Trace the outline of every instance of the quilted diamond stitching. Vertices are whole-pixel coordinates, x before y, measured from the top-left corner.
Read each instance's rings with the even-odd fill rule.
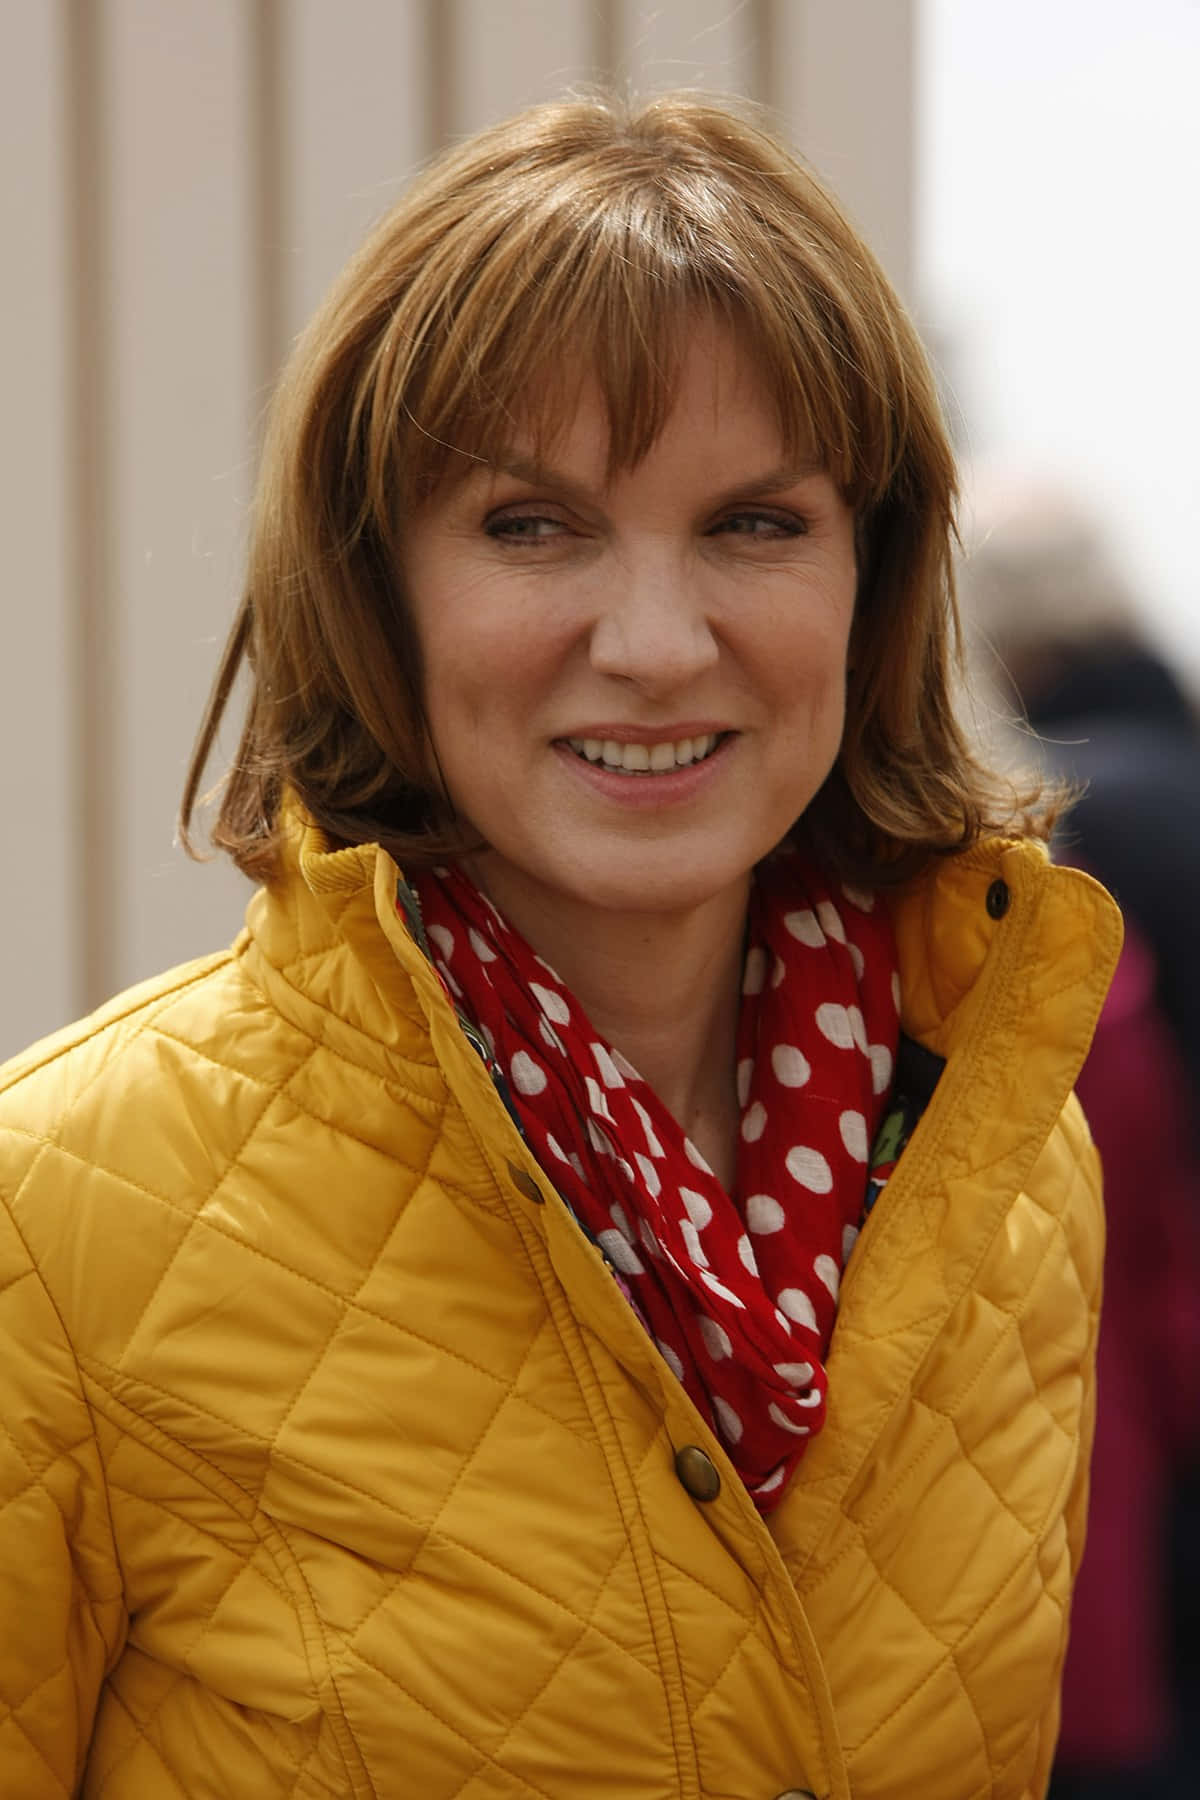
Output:
[[[521,1582],[541,1599],[570,1617],[582,1627],[587,1627],[606,1640],[614,1648],[637,1666],[653,1674],[655,1668],[651,1662],[643,1662],[628,1646],[613,1638],[601,1628],[591,1624],[588,1616],[582,1615],[559,1596],[551,1593],[525,1577],[516,1575],[501,1563],[482,1554],[476,1547],[465,1544],[452,1535],[438,1532],[433,1526],[423,1532],[420,1542],[432,1541],[435,1537],[440,1541],[452,1546],[461,1554],[479,1562],[507,1580]],[[335,1475],[327,1470],[318,1470],[322,1477],[364,1498],[370,1499],[372,1504],[392,1513],[407,1524],[417,1526],[420,1522],[379,1495],[371,1493],[342,1476]],[[485,1438],[510,1396],[507,1391],[499,1397],[496,1409],[489,1418],[480,1436],[480,1443]],[[370,1617],[390,1597],[390,1588],[353,1629],[353,1636],[357,1637]],[[303,1468],[311,1467],[306,1462],[290,1453],[275,1451],[281,1461]],[[231,1423],[190,1400],[197,1410],[216,1418],[218,1422],[225,1424]],[[165,1393],[143,1377],[139,1377],[140,1384],[154,1391]],[[261,1435],[248,1432],[244,1435],[254,1436],[258,1442],[267,1445],[271,1441]],[[88,1362],[103,1368],[110,1374],[119,1373],[99,1363],[97,1359],[89,1358]],[[460,1475],[465,1472],[473,1452],[468,1452],[464,1457]],[[643,1460],[647,1460],[657,1445],[653,1442],[648,1446]],[[254,1504],[254,1496],[247,1495],[248,1506]],[[395,1571],[395,1579],[399,1579],[404,1571]],[[189,1451],[189,1455],[196,1455],[196,1451]],[[197,1457],[198,1461],[204,1462],[205,1458]],[[519,1403],[524,1404],[523,1396]]]
[[[72,1790],[50,1763],[44,1750],[30,1734],[28,1729],[19,1716],[21,1712],[41,1691],[53,1682],[60,1680],[65,1670],[69,1672],[69,1660],[66,1658],[25,1693],[19,1702],[9,1704],[0,1721],[9,1723],[17,1729],[57,1786],[69,1795]]]
[[[607,1571],[597,1580],[595,1597],[586,1614],[580,1612],[566,1600],[523,1574],[519,1574],[455,1535],[431,1525],[423,1534],[412,1555],[408,1567],[412,1569],[425,1547],[434,1545],[449,1547],[466,1559],[477,1563],[512,1584],[522,1586],[546,1604],[570,1619],[583,1630],[589,1630],[637,1667],[652,1675],[657,1672],[653,1660],[644,1660],[629,1646],[593,1622],[592,1616],[603,1595],[605,1585],[629,1549],[627,1541],[622,1541]],[[407,1568],[390,1571],[391,1578],[384,1590],[372,1603],[365,1614],[345,1630],[346,1643],[353,1643],[365,1632],[378,1613],[393,1600],[396,1587],[408,1572]],[[480,1437],[482,1442],[494,1422],[494,1417]]]
[[[58,1501],[46,1483],[46,1475],[60,1463],[73,1461],[77,1451],[90,1440],[87,1435],[79,1436],[56,1452],[40,1471],[33,1466],[16,1441],[4,1420],[0,1417],[0,1429],[17,1459],[28,1472],[28,1478],[20,1487],[9,1494],[0,1505],[0,1513],[22,1498],[34,1487],[41,1489],[55,1512],[59,1511]]]
[[[737,1619],[752,1627],[758,1616],[758,1607],[747,1613],[737,1608],[693,1570],[685,1569],[660,1547],[656,1547],[656,1560],[660,1566],[671,1569],[677,1575],[687,1580],[708,1596],[710,1600]]]
[[[541,1800],[560,1800],[560,1797],[531,1783],[527,1777],[518,1777],[509,1769],[503,1767],[494,1757],[483,1751],[457,1727],[438,1713],[425,1702],[406,1689],[399,1689],[416,1709],[434,1722],[450,1738],[467,1749],[477,1762],[468,1779],[474,1779],[483,1768],[505,1778],[508,1784],[519,1783],[519,1791]],[[367,1655],[358,1646],[352,1646],[351,1656],[395,1687],[399,1686],[389,1672]]]
[[[597,1585],[595,1595],[586,1620],[580,1621],[577,1636],[570,1646],[565,1648],[559,1662],[551,1664],[544,1682],[530,1697],[525,1707],[510,1720],[508,1728],[495,1753],[497,1762],[504,1755],[512,1739],[545,1696],[548,1690],[561,1675],[570,1657],[578,1651],[590,1630],[595,1630],[591,1620],[603,1597],[606,1583],[622,1558],[630,1553],[628,1545],[623,1543],[605,1576]],[[487,1763],[482,1761],[476,1769],[466,1776],[449,1800],[458,1800],[463,1791]],[[617,1643],[609,1634],[599,1630],[597,1634],[611,1644]]]
[[[334,1301],[343,1302],[346,1297],[335,1289],[232,1232],[211,1216],[198,1220],[189,1208],[181,1205],[169,1196],[149,1188],[107,1168],[98,1161],[86,1162],[72,1151],[50,1140],[38,1138],[52,1152],[106,1175],[132,1193],[163,1206],[176,1215],[232,1241],[240,1249],[262,1260]],[[477,1375],[496,1381],[495,1373],[448,1344],[424,1336],[358,1299],[353,1299],[348,1305],[401,1336],[410,1337],[457,1361]],[[475,1204],[475,1195],[443,1182],[442,1187],[448,1193],[454,1193],[469,1206]],[[121,1368],[90,1358],[114,1376],[121,1376]],[[209,1413],[213,1419],[232,1428],[233,1422],[216,1413]],[[574,1430],[568,1423],[548,1412],[547,1416],[567,1430]],[[397,1163],[419,1180],[423,1171]],[[522,1396],[523,1401],[538,1410],[534,1401],[527,1396]],[[376,1257],[367,1273],[373,1272],[378,1262]],[[386,1243],[380,1247],[380,1257],[388,1247]],[[583,1434],[575,1432],[583,1442],[589,1441]],[[227,1180],[230,1172],[226,1169],[221,1180]],[[32,1132],[18,1134],[36,1139]]]
[[[132,1327],[125,1348],[126,1354],[134,1341],[146,1316],[169,1277],[185,1245],[189,1243],[194,1231],[202,1227],[202,1222],[194,1215],[163,1269],[159,1278]],[[238,1159],[246,1144],[255,1134],[276,1098],[275,1094],[269,1094],[257,1119],[253,1122],[239,1146],[230,1156],[225,1168],[196,1208],[196,1212],[213,1199],[237,1164]]]
[[[186,1526],[196,1536],[209,1540],[217,1549],[223,1559],[228,1558],[234,1566],[231,1575],[215,1594],[205,1612],[197,1617],[192,1638],[181,1650],[181,1660],[186,1661],[192,1654],[207,1630],[210,1622],[236,1583],[252,1567],[256,1578],[266,1582],[290,1607],[293,1598],[283,1583],[277,1580],[260,1564],[253,1564],[253,1558],[189,1518]],[[161,1513],[177,1527],[181,1524],[180,1516],[162,1501],[126,1487],[109,1477],[108,1486],[112,1493],[122,1495],[142,1507]]]
[[[277,1568],[278,1552],[270,1536],[262,1534],[258,1521],[265,1520],[281,1540],[280,1549],[286,1548],[286,1535],[257,1505],[246,1489],[218,1470],[195,1452],[188,1449],[187,1456],[209,1471],[219,1487],[227,1485],[242,1497],[245,1504],[238,1516],[255,1530],[256,1548],[264,1550],[271,1565]],[[126,1431],[117,1417],[110,1417],[104,1410],[105,1403],[121,1406],[92,1376],[91,1387],[96,1396],[96,1410],[117,1433],[119,1438],[129,1438],[142,1452],[162,1456],[163,1452],[157,1445],[148,1443],[132,1433]],[[337,1685],[325,1624],[312,1601],[310,1589],[297,1568],[304,1589],[309,1595],[311,1621],[315,1626],[325,1651],[325,1662],[335,1689]],[[323,1729],[332,1730],[338,1754],[346,1767],[347,1745],[341,1741],[342,1733],[350,1738],[344,1707],[338,1719],[325,1712]],[[285,1582],[274,1583],[263,1564],[255,1563],[255,1574],[273,1586],[295,1611],[295,1597]],[[253,1554],[244,1557],[232,1544],[222,1540],[222,1551],[239,1561],[239,1571],[250,1566]],[[182,1449],[157,1425],[154,1433],[175,1449]],[[203,1636],[202,1630],[192,1639],[188,1654],[193,1652]],[[188,1472],[183,1464],[175,1464],[184,1474]],[[361,1768],[361,1757],[353,1747]],[[138,1494],[138,1499],[144,1502],[146,1497]],[[316,1679],[313,1675],[314,1693],[316,1689]]]
[[[397,1081],[347,1056],[336,1047],[296,1027],[296,1035],[304,1039],[309,1048],[281,1080],[272,1082],[238,1063],[217,1057],[179,1037],[156,1026],[148,1035],[155,1036],[211,1067],[236,1077],[248,1086],[262,1088],[272,1095],[285,1095],[297,1113],[321,1129],[376,1154],[383,1154],[401,1166],[407,1166],[401,1158],[358,1135],[348,1123],[328,1119],[306,1107],[294,1091],[294,1085],[318,1052],[353,1071],[356,1077],[369,1080],[387,1090],[398,1107],[424,1108],[434,1106],[439,1118],[445,1113],[446,1101],[434,1102],[399,1086]]]
[[[589,1625],[595,1602],[586,1615],[581,1613],[567,1600],[546,1590],[524,1574],[518,1575],[494,1558],[450,1533],[439,1531],[438,1524],[476,1453],[493,1428],[508,1399],[506,1394],[481,1433],[478,1442],[464,1455],[458,1476],[447,1489],[440,1507],[421,1544],[437,1539],[451,1545],[461,1554],[482,1564],[511,1582],[518,1582],[551,1606],[563,1612],[582,1628],[591,1629],[636,1665],[654,1674],[654,1665],[641,1662],[634,1652],[602,1630]],[[609,1577],[624,1549],[623,1544],[610,1566]],[[603,1590],[603,1580],[597,1583],[597,1597]],[[420,1554],[419,1546],[412,1559],[414,1564]],[[528,1357],[528,1351],[522,1361],[522,1368]]]
[[[1048,1239],[1022,1306],[1015,1311],[991,1301],[1016,1326],[1014,1335],[1029,1374],[1032,1401],[1042,1409],[1056,1433],[1063,1435],[1061,1424],[1050,1411],[1042,1396],[1036,1373],[1030,1362],[1027,1346],[1020,1332],[1020,1322],[1032,1303],[1032,1290],[1045,1268],[1051,1251],[1056,1246],[1056,1237]],[[863,1529],[869,1531],[876,1518],[888,1511],[896,1494],[904,1485],[927,1452],[924,1448],[921,1453],[898,1469],[893,1485],[882,1497],[870,1516],[861,1521]],[[959,1436],[959,1422],[952,1413],[932,1403],[923,1390],[920,1368],[914,1378],[910,1397],[914,1403],[945,1419]],[[960,1438],[963,1453],[1006,1511],[1027,1535],[1032,1535],[1028,1526],[1018,1518],[1005,1495],[996,1488]],[[996,1344],[967,1386],[954,1396],[954,1403],[960,1407],[985,1374],[993,1356],[997,1355],[1011,1339],[998,1338]],[[857,1523],[841,1510],[853,1527]]]
[[[117,1707],[134,1733],[124,1750],[107,1769],[100,1792],[100,1799],[122,1767],[143,1745],[178,1791],[179,1800],[188,1800],[187,1794],[160,1748],[150,1736],[150,1730],[162,1707],[185,1678],[180,1674],[166,1688],[144,1721],[139,1720],[117,1688],[110,1682],[105,1684],[104,1701]]]
[[[57,1046],[44,1057],[29,1063],[17,1059],[12,1077],[0,1084],[0,1095],[14,1092],[27,1080],[66,1057],[73,1051],[105,1037],[121,1041],[121,1027],[132,1017],[139,1017],[139,1027],[170,1007],[179,998],[223,968],[228,967],[232,959],[230,952],[218,952],[214,958],[205,960],[189,974],[176,973],[178,979],[157,1001],[148,1003],[137,988],[118,998],[128,1000],[128,1004],[115,1013],[102,1008],[100,1018],[95,1022],[81,1021],[86,1028]],[[71,1102],[84,1098],[92,1085],[107,1069],[109,1057],[105,1056]]]

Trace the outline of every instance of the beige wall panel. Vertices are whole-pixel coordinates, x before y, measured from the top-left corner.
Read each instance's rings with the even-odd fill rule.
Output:
[[[618,20],[618,80],[640,93],[679,87],[701,87],[719,93],[750,94],[754,72],[752,36],[755,8],[750,0],[662,0],[656,5],[643,0],[613,0]]]
[[[386,210],[431,147],[431,85],[425,0],[288,0],[281,9],[284,135],[284,308],[289,336],[302,328],[342,266],[376,219]]]
[[[109,697],[112,736],[111,844],[114,926],[109,983],[113,987],[225,942],[239,923],[248,889],[223,861],[197,868],[173,844],[174,820],[187,755],[239,585],[241,525],[251,475],[253,303],[251,280],[248,7],[239,0],[110,0],[106,9],[113,309],[108,343],[112,380],[112,608],[119,677]]]
[[[831,179],[903,288],[910,286],[913,0],[663,0],[239,0],[0,0],[3,174],[11,265],[21,276],[6,288],[4,493],[9,571],[4,607],[0,763],[9,844],[0,946],[0,1054],[127,981],[228,938],[240,918],[246,887],[223,863],[197,869],[172,844],[176,803],[188,749],[239,585],[258,419],[282,351],[363,233],[441,137],[466,131],[611,66],[618,83],[642,92],[683,83],[757,94],[775,106],[785,130]],[[39,872],[36,893],[20,884],[31,866]]]
[[[770,11],[772,50],[769,62],[771,92],[765,96],[776,110],[783,131],[831,185],[902,293],[911,296],[913,259],[914,47],[916,0],[774,0]]]
[[[468,133],[499,120],[529,104],[561,96],[570,86],[594,79],[595,19],[597,0],[470,0],[458,0],[446,9],[453,21],[449,36],[452,74],[448,124],[452,136]]]
[[[5,397],[5,428],[0,446],[0,482],[6,569],[0,613],[0,806],[3,810],[4,848],[0,871],[0,1059],[65,1021],[78,1005],[79,975],[71,882],[86,884],[89,875],[71,851],[74,819],[68,552],[70,521],[65,515],[64,474],[68,461],[66,265],[67,223],[63,9],[59,4],[8,0],[0,9],[0,210],[5,221],[6,276],[0,337],[0,389]]]

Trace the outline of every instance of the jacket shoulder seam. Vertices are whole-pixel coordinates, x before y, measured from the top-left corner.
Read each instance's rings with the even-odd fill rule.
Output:
[[[120,1006],[114,1002],[44,1040],[40,1050],[37,1045],[12,1060],[0,1074],[0,1093],[12,1091],[28,1079],[85,1045],[142,1013],[148,1023],[180,994],[202,983],[235,960],[235,951],[226,949],[197,964],[185,965],[186,971],[167,986],[157,985],[150,994],[133,988],[127,997],[128,1005]]]

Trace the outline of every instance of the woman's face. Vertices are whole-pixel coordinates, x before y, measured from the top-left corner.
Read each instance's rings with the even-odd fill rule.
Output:
[[[665,429],[639,466],[607,478],[608,431],[600,394],[586,385],[571,422],[540,465],[519,435],[502,467],[485,466],[428,502],[407,530],[403,572],[423,655],[427,717],[445,782],[458,812],[487,842],[479,868],[495,901],[521,919],[521,899],[629,914],[678,913],[745,890],[750,871],[803,812],[833,765],[842,734],[847,651],[857,585],[853,514],[819,463],[787,467],[772,404],[754,365],[725,332],[697,331]]]

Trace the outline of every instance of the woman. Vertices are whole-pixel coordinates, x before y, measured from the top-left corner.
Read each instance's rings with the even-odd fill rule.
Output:
[[[1051,1759],[1070,1585],[1082,1542],[1101,1235],[1094,1152],[1070,1092],[1119,946],[1116,910],[1086,877],[1055,869],[969,757],[950,707],[952,464],[921,349],[882,275],[827,195],[772,140],[716,106],[668,97],[630,115],[596,101],[541,108],[468,143],[435,166],[368,241],[297,351],[274,408],[246,593],[189,779],[185,819],[240,663],[250,658],[248,717],[214,836],[261,885],[234,949],[151,983],[10,1068],[0,1103],[5,1239],[5,1616],[0,1764],[11,1792],[122,1795],[902,1796],[1040,1795]]]

